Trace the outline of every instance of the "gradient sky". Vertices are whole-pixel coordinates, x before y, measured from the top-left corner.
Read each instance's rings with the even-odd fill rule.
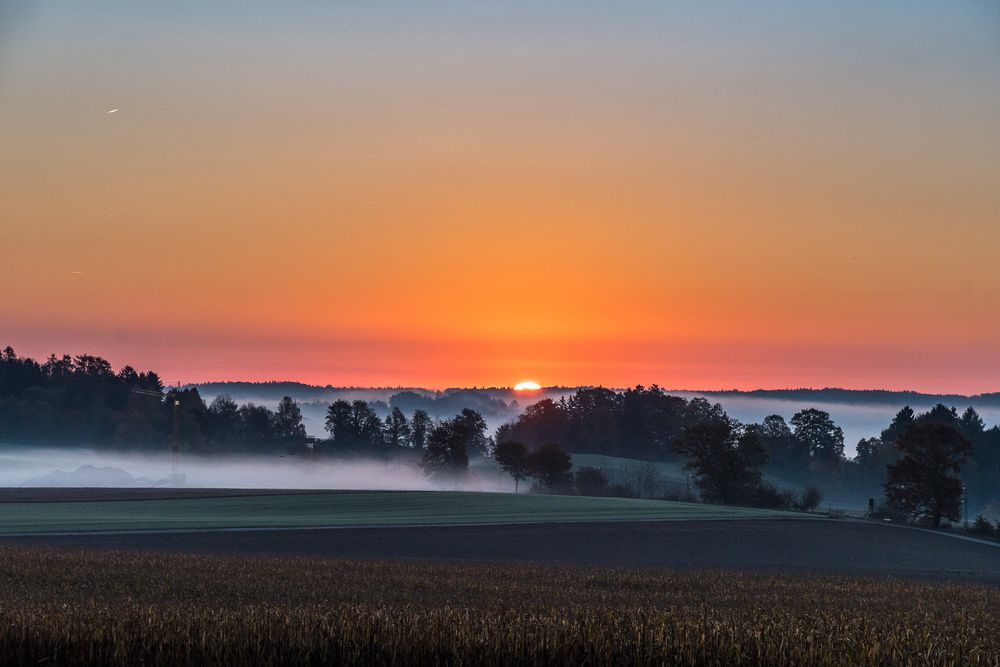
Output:
[[[538,2],[513,3],[13,2],[0,3],[0,342],[32,356],[85,351],[158,371],[169,380],[289,379],[340,385],[507,385],[528,377],[547,384],[659,384],[674,388],[834,386],[969,392],[1000,391],[1000,2]]]

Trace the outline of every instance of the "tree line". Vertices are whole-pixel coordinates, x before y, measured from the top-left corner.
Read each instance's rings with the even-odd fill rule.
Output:
[[[743,424],[727,415],[720,404],[701,398],[686,399],[668,394],[654,385],[618,391],[602,388],[585,388],[559,400],[545,399],[527,407],[519,417],[497,430],[497,446],[508,441],[522,443],[530,452],[545,443],[556,443],[570,453],[600,454],[645,460],[680,463],[692,474],[703,499],[710,502],[783,506],[814,506],[819,489],[842,496],[879,498],[880,511],[905,514],[937,524],[944,520],[958,521],[961,502],[996,512],[1000,509],[1000,426],[988,428],[972,406],[962,412],[940,404],[919,415],[905,406],[878,436],[860,440],[854,458],[846,458],[843,431],[825,410],[803,408],[787,421],[780,415],[770,415],[758,423]],[[797,494],[762,481],[765,472],[773,478],[795,482],[802,490]]]
[[[307,439],[301,413],[296,403],[286,396],[274,410],[252,403],[238,404],[226,395],[219,396],[207,405],[195,388],[166,388],[156,372],[139,372],[129,365],[115,372],[108,360],[90,355],[51,357],[41,363],[17,355],[11,347],[0,350],[0,440],[10,442],[122,448],[160,451],[175,441],[183,444],[185,450],[201,453],[261,453],[283,449],[303,443]]]
[[[596,470],[585,471],[581,480],[572,475],[572,454],[598,454],[655,462],[678,462],[690,472],[704,501],[781,506],[814,504],[818,490],[880,497],[885,510],[923,517],[933,523],[956,519],[962,500],[978,508],[1000,508],[1000,426],[988,427],[972,407],[959,414],[955,408],[938,405],[921,414],[904,407],[878,436],[860,440],[854,458],[846,458],[843,431],[826,412],[815,408],[802,409],[789,419],[774,414],[757,423],[743,424],[727,415],[719,403],[670,395],[656,386],[614,390],[587,387],[559,400],[542,399],[489,436],[483,415],[467,407],[450,419],[436,419],[419,407],[410,416],[396,404],[383,420],[369,402],[337,400],[327,408],[325,427],[329,437],[321,440],[307,438],[298,404],[285,396],[274,410],[252,403],[239,404],[223,394],[207,404],[195,388],[166,388],[155,371],[139,372],[128,365],[115,372],[108,360],[89,355],[50,357],[42,363],[18,355],[9,347],[0,352],[0,441],[151,449],[164,448],[176,439],[186,451],[205,453],[257,453],[290,452],[315,455],[418,456],[429,477],[438,481],[463,475],[471,459],[494,457],[518,485],[529,478],[548,490],[578,490],[589,493],[627,494],[626,489],[611,489]],[[796,482],[803,490],[797,495],[764,482],[764,476]]]

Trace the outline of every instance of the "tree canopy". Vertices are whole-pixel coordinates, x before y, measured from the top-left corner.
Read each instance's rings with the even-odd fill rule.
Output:
[[[676,451],[684,457],[686,469],[693,471],[696,483],[705,501],[723,503],[749,503],[761,481],[761,468],[767,462],[768,454],[755,429],[745,428],[733,420],[725,417],[715,417],[700,420],[686,426],[674,445]]]
[[[461,477],[467,472],[469,460],[467,446],[470,435],[467,422],[460,416],[449,420],[443,421],[434,426],[428,435],[422,461],[422,466],[427,476],[435,482],[449,482]]]
[[[522,443],[511,440],[505,440],[497,445],[493,453],[494,458],[501,467],[515,480],[515,494],[518,489],[519,482],[529,478],[531,471],[531,460],[528,450]]]
[[[953,426],[932,421],[910,425],[895,446],[902,457],[888,468],[888,480],[885,486],[886,496],[894,506],[916,518],[926,519],[934,526],[939,526],[943,518],[954,522],[960,520],[963,491],[963,484],[960,477],[961,467],[972,451],[971,442]]]

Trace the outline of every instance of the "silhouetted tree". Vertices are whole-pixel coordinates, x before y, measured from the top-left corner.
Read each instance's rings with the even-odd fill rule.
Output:
[[[411,444],[413,448],[421,450],[425,449],[428,434],[433,425],[433,421],[425,410],[419,409],[414,411],[411,423]]]
[[[394,448],[401,448],[408,447],[410,443],[411,429],[408,421],[400,408],[394,406],[385,421],[385,439],[388,446]]]
[[[822,468],[829,469],[836,467],[844,460],[844,435],[842,429],[835,423],[827,412],[813,408],[809,408],[796,413],[790,421],[796,438],[809,453],[812,460]]]
[[[822,493],[815,485],[807,484],[803,489],[796,503],[798,508],[808,512],[814,511],[819,505],[822,500]]]
[[[867,482],[881,486],[886,480],[887,467],[898,460],[899,454],[895,446],[895,442],[887,442],[880,438],[867,438],[859,440],[856,449],[856,455],[854,461],[857,466],[859,475]]]
[[[684,422],[686,426],[707,422],[720,421],[725,420],[727,416],[720,403],[712,403],[706,399],[701,397],[695,397],[689,401],[685,409]]]
[[[970,406],[963,413],[957,424],[958,429],[968,440],[973,441],[981,436],[985,430],[985,423],[976,410]]]
[[[789,490],[780,489],[774,485],[765,481],[761,481],[753,490],[749,504],[755,507],[771,509],[790,509],[795,502],[795,494]]]
[[[746,428],[756,431],[761,443],[768,452],[769,464],[793,473],[799,473],[807,467],[810,461],[810,454],[807,447],[797,438],[783,417],[779,415],[769,415],[758,425],[750,425]]]
[[[465,407],[454,419],[464,431],[466,439],[466,450],[470,456],[474,456],[483,458],[488,457],[491,443],[486,435],[487,424],[480,413]]]
[[[354,432],[351,423],[352,410],[351,405],[348,401],[341,399],[333,402],[328,408],[325,419],[325,430],[330,434],[330,438],[335,445],[338,441],[347,443],[353,436]]]
[[[304,442],[306,438],[306,431],[302,421],[301,410],[292,398],[285,395],[278,405],[274,417],[274,434],[277,439],[285,443],[294,444]]]
[[[571,479],[569,473],[572,468],[571,456],[560,446],[556,443],[545,443],[530,455],[531,474],[546,488],[551,492],[555,492],[564,489],[569,486]]]
[[[681,397],[667,395],[658,386],[654,385],[648,388],[639,385],[634,388],[622,391],[618,421],[618,432],[622,441],[604,451],[611,454],[616,451],[623,455],[649,460],[673,460],[676,456],[671,445],[679,435],[684,424],[687,410],[687,401]]]
[[[968,440],[952,426],[932,421],[911,425],[897,442],[896,447],[901,455],[899,461],[889,466],[885,491],[889,503],[914,517],[927,519],[933,526],[939,526],[942,519],[957,521],[960,517],[963,485],[959,475],[961,466],[972,452],[972,447]]]
[[[767,452],[755,430],[744,429],[736,422],[724,416],[710,413],[707,417],[686,426],[674,446],[677,451],[686,460],[685,469],[692,470],[703,499],[724,504],[749,502],[761,479],[760,469],[767,461]]]
[[[186,388],[184,389],[173,389],[167,392],[163,405],[164,422],[172,425],[176,423],[178,446],[191,452],[204,452],[206,448],[206,434],[210,432],[208,411],[196,388]],[[174,405],[179,402],[179,406]]]
[[[882,431],[880,437],[883,443],[893,448],[898,440],[915,421],[915,412],[908,406],[899,410],[887,428]]]
[[[274,427],[275,419],[274,413],[265,406],[250,402],[240,407],[239,412],[241,424],[241,440],[245,447],[253,451],[263,451],[276,440]]]
[[[464,475],[468,467],[468,454],[466,448],[468,434],[465,426],[459,419],[445,420],[433,427],[428,435],[426,446],[422,461],[422,467],[426,475],[431,479],[438,482],[448,481]]]
[[[685,424],[702,412],[711,413],[722,408],[697,398],[691,403],[680,397],[667,395],[657,386],[646,388],[640,385],[621,393],[600,387],[579,389],[573,395],[557,400],[543,399],[527,407],[518,418],[501,426],[496,433],[495,441],[513,440],[521,442],[532,450],[547,442],[557,443],[569,452],[595,453],[648,460],[672,460],[675,456],[671,446]]]
[[[227,448],[235,448],[242,438],[242,425],[239,405],[227,394],[220,394],[214,398],[208,408],[212,429],[213,438],[223,446]]]
[[[863,438],[858,441],[856,448],[855,462],[865,469],[869,469],[879,467],[881,457],[880,452],[883,447],[883,443],[881,438]]]
[[[467,407],[484,416],[504,417],[509,415],[513,406],[509,406],[501,399],[494,397],[490,392],[474,388],[452,388],[429,395],[409,390],[397,393],[390,397],[389,407],[398,407],[405,413],[412,413],[418,410],[422,410],[432,417],[448,417],[457,413]]]
[[[72,375],[74,371],[72,356],[64,354],[60,358],[52,353],[42,367],[46,379],[55,384],[64,385]]]
[[[384,424],[374,409],[366,401],[357,400],[352,402],[352,424],[357,434],[358,444],[362,447],[372,448],[378,450],[384,446]]]
[[[167,431],[161,407],[162,399],[148,395],[131,394],[125,407],[116,416],[116,424],[113,439],[114,444],[120,448],[141,449],[162,448]],[[52,410],[50,405],[47,410]]]
[[[526,407],[523,413],[514,421],[504,425],[499,428],[496,435],[496,443],[507,440],[515,440],[523,443],[530,449],[535,448],[548,441],[556,442],[568,440],[568,420],[565,403],[559,403],[546,398]]]
[[[325,427],[330,434],[333,446],[337,449],[343,451],[368,452],[382,452],[384,444],[383,423],[369,404],[361,400],[350,402],[339,400],[331,404],[327,411]]]
[[[927,424],[932,423],[950,426],[956,428],[959,426],[959,419],[956,408],[947,406],[939,402],[928,411],[917,416],[914,421],[919,424]]]
[[[1000,507],[1000,427],[994,426],[974,437],[973,448],[974,466],[967,466],[963,474],[969,476],[968,482],[970,489],[970,501],[976,502],[983,507],[989,506]],[[969,473],[975,473],[974,479]]]
[[[531,462],[528,450],[522,443],[510,440],[505,440],[496,445],[493,454],[494,458],[501,466],[515,481],[515,493],[517,493],[519,482],[528,478],[531,471]]]
[[[620,452],[622,440],[621,429],[622,403],[622,395],[612,390],[600,387],[579,390],[567,399],[562,410],[566,417],[566,434],[550,441],[583,453]]]

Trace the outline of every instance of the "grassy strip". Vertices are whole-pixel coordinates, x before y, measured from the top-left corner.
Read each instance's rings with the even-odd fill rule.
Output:
[[[601,521],[620,521],[676,519],[759,518],[805,515],[757,509],[634,499],[458,492],[416,492],[357,492],[205,498],[186,498],[162,500],[26,503],[0,503],[0,533],[18,533],[179,529],[343,526],[380,526]]]
[[[134,665],[223,664],[513,665],[716,664],[1000,664],[1000,591],[989,587],[875,578],[714,573],[664,573],[581,567],[335,561],[299,558],[252,558],[72,552],[0,548],[0,652],[6,664]]]

